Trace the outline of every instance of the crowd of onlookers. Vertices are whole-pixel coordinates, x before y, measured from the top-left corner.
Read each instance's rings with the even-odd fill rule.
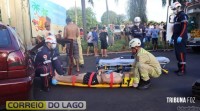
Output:
[[[114,31],[114,26],[115,25],[111,24],[107,27],[105,24],[102,28],[95,27],[91,27],[89,31],[87,32],[87,36],[88,37],[84,38],[83,30],[84,29],[80,28],[80,38],[82,38],[87,41],[87,47],[86,54],[87,56],[90,55],[91,49],[93,50],[94,56],[99,56],[99,52],[100,52],[102,57],[107,57],[107,48],[113,46],[115,41],[118,39],[119,39],[119,37],[115,37],[117,36]],[[166,30],[166,25],[164,22],[158,23],[154,23],[150,22],[150,23],[146,24],[148,23],[139,24],[142,28],[143,35],[142,39],[143,45],[144,48],[148,49],[152,48],[152,50],[157,50],[158,48],[158,43],[160,40],[162,44],[164,49],[167,49]],[[132,34],[133,28],[132,30],[133,25],[131,24],[126,24],[123,30],[120,34],[120,38],[122,39],[125,39],[126,43],[125,45],[128,44],[131,39],[134,38]],[[58,48],[60,53],[66,53],[65,50],[66,47],[62,46],[63,45],[58,44]],[[57,38],[62,38],[62,32],[60,29],[56,35]],[[100,44],[100,47],[101,51],[99,51],[99,45],[97,44]]]
[[[151,23],[146,24],[148,23],[141,24],[143,36],[142,37],[142,42],[145,44],[142,46],[149,49],[151,45],[149,44],[152,44],[152,50],[157,50],[158,48],[158,44],[159,40],[162,41],[163,44],[163,48],[166,49],[167,47],[166,30],[166,24],[164,22],[158,23],[153,23],[149,22]],[[134,26],[132,26],[127,24],[125,28],[124,29],[124,33],[126,42],[128,43],[133,37],[132,33],[133,31],[132,27]]]
[[[86,54],[89,55],[90,55],[90,49],[94,47],[94,54],[95,56],[99,56],[98,51],[98,43],[100,40],[101,51],[102,57],[107,57],[107,49],[108,47],[112,47],[114,45],[114,41],[117,40],[116,35],[114,32],[113,24],[108,27],[104,26],[103,28],[99,29],[96,28],[98,27],[94,27],[90,28],[90,30],[87,34],[86,40],[87,40],[88,45]],[[162,43],[164,49],[167,49],[166,29],[166,25],[164,22],[158,23],[150,23],[152,22],[148,23],[140,24],[140,27],[142,27],[142,37],[143,47],[148,49],[152,47],[152,50],[156,51],[158,48],[158,44],[159,42]],[[121,33],[121,39],[124,38],[126,42],[125,46],[127,44],[128,44],[131,39],[135,37],[133,35],[132,33],[134,29],[133,30],[133,25],[127,24],[126,25],[122,32]]]

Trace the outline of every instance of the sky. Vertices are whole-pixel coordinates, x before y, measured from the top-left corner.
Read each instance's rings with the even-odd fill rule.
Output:
[[[149,21],[151,20],[158,21],[156,22],[166,21],[167,11],[167,7],[162,7],[162,0],[147,0],[147,16]],[[122,14],[127,15],[127,4],[128,0],[118,0],[118,3],[115,2],[115,0],[107,0],[108,2],[108,6],[110,11],[111,10],[117,13],[118,14]],[[86,7],[91,7],[96,14],[97,21],[100,22],[101,22],[101,17],[106,10],[106,0],[93,0],[94,2],[94,7],[90,6],[92,5],[88,3],[88,0],[84,0],[86,1]],[[81,7],[81,0],[50,0],[51,1],[60,5],[67,9],[68,9],[75,6],[75,1],[76,1],[76,5],[77,7]]]

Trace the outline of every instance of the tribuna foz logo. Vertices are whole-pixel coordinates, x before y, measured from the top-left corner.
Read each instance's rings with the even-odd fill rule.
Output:
[[[195,103],[195,97],[166,97],[167,103]]]

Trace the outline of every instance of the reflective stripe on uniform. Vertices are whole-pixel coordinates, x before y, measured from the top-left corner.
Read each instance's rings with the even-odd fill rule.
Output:
[[[44,64],[51,63],[51,60],[47,60],[43,62]]]
[[[186,64],[186,62],[178,62],[181,64]]]
[[[183,20],[180,22],[188,22],[188,20]]]
[[[58,58],[59,57],[54,57],[53,60],[57,60]]]
[[[181,24],[181,22],[176,22],[173,24]]]
[[[133,77],[133,83],[139,83],[139,78],[135,77]]]
[[[110,77],[110,87],[113,87],[113,72],[111,72]]]
[[[44,74],[40,74],[40,76],[45,77],[43,76],[48,76],[50,74],[48,73]]]

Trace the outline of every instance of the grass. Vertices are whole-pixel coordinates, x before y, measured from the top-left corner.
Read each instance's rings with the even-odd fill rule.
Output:
[[[122,38],[122,39],[115,40],[114,44],[113,46],[109,46],[107,50],[109,52],[117,52],[126,51],[130,51],[129,46],[128,48],[128,43],[126,43],[125,39]],[[87,42],[86,40],[82,40],[82,45],[83,53],[86,53],[87,47]],[[164,42],[160,40],[160,39],[159,37],[158,44],[158,49],[164,49]],[[148,48],[145,42],[145,49],[150,50],[152,50],[153,45],[152,44],[150,41],[149,46]],[[98,44],[98,48],[100,52],[101,46],[100,47],[101,42],[99,40]],[[170,46],[166,46],[170,49],[174,48],[171,46]],[[93,50],[91,47],[90,52],[93,52]]]

